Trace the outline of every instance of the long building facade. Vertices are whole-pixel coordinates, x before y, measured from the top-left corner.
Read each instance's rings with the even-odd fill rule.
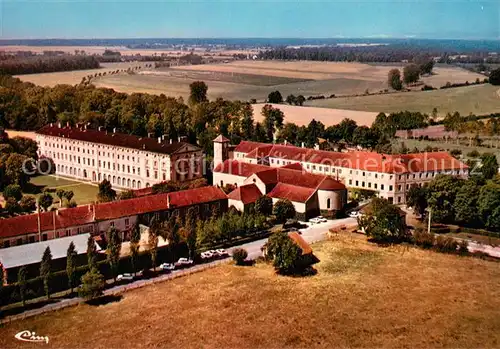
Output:
[[[115,187],[119,188],[136,189],[146,188],[160,182],[167,181],[185,181],[203,177],[203,154],[200,148],[185,142],[168,140],[162,137],[158,138],[140,137],[121,133],[89,129],[83,126],[75,127],[50,124],[36,132],[36,140],[38,144],[38,156],[52,159],[55,165],[55,173],[62,176],[93,182],[99,182],[106,179]]]
[[[319,150],[280,144],[271,144],[243,141],[235,147],[231,155],[224,149],[229,146],[227,142],[214,141],[215,164],[223,163],[227,156],[240,163],[239,168],[244,169],[248,165],[268,166],[276,168],[298,164],[304,172],[328,176],[337,180],[342,183],[349,189],[362,189],[374,191],[379,196],[387,199],[391,202],[397,204],[405,204],[407,194],[412,186],[421,186],[429,182],[439,174],[446,174],[467,178],[469,174],[468,166],[445,152],[430,152],[406,154],[382,154],[364,151],[338,152]],[[237,183],[241,182],[240,176],[224,171],[227,173],[220,173],[217,178],[229,183]]]

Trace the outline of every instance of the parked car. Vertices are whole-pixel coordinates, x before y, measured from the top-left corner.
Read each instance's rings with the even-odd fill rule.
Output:
[[[175,269],[175,265],[172,263],[163,263],[158,267],[161,269],[166,271],[170,271]]]
[[[359,211],[351,211],[349,214],[350,217],[355,218],[359,217],[360,214]]]
[[[175,264],[176,267],[180,267],[189,266],[193,264],[194,264],[193,260],[183,257],[181,257]]]
[[[132,281],[134,279],[134,275],[130,273],[125,273],[117,276],[117,281]]]
[[[219,256],[224,257],[228,256],[229,255],[227,251],[224,249],[217,249],[216,251]]]
[[[309,223],[314,224],[322,223],[321,222],[321,220],[317,218],[313,218],[309,220]]]
[[[213,253],[210,251],[205,251],[200,254],[200,257],[204,260],[210,259],[214,257]]]
[[[315,218],[321,221],[319,222],[327,222],[328,221],[325,217],[321,216],[319,216]]]

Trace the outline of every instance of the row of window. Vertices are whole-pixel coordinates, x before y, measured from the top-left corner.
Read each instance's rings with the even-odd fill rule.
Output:
[[[378,189],[378,183],[373,183],[373,187],[372,188],[372,183],[370,182],[361,181],[361,187],[365,188],[366,187],[372,189]],[[354,180],[355,185],[353,186],[360,187],[359,182],[357,179],[355,182]],[[380,190],[385,190],[385,186],[384,184],[380,184]],[[353,180],[351,179],[349,179],[349,185],[351,186],[353,185]],[[393,185],[389,185],[389,191],[392,191],[393,189]]]

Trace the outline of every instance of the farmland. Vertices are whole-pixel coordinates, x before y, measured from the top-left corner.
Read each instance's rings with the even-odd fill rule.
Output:
[[[353,120],[360,126],[371,126],[378,113],[350,110],[346,110],[323,108],[307,107],[295,106],[283,104],[273,104],[273,107],[280,109],[284,113],[285,117],[284,122],[292,122],[300,126],[309,124],[312,119],[322,122],[326,126],[332,125],[340,123],[343,119],[348,118]],[[262,103],[253,105],[254,115],[255,121],[262,121],[263,117],[261,113],[262,108],[265,104]]]
[[[313,101],[306,103],[309,106],[367,111],[397,112],[402,110],[417,111],[424,112],[430,114],[434,108],[437,108],[439,116],[442,116],[457,111],[464,115],[471,113],[478,115],[500,112],[500,97],[498,93],[498,87],[487,84],[466,87],[445,89],[444,90],[412,92],[393,94],[377,95],[357,97],[347,97]]]
[[[398,247],[381,248],[367,243],[363,236],[340,236],[336,240],[313,245],[314,252],[321,262],[316,265],[318,275],[302,278],[282,277],[275,275],[271,267],[260,263],[253,267],[240,267],[226,265],[186,277],[128,292],[119,301],[99,306],[83,305],[8,324],[1,329],[0,348],[16,348],[20,345],[13,337],[22,328],[50,338],[49,346],[55,348],[77,347],[82,348],[140,348],[161,347],[184,348],[283,348],[382,347],[386,348],[417,347],[470,347],[493,348],[499,345],[500,270],[495,262],[410,248]]]

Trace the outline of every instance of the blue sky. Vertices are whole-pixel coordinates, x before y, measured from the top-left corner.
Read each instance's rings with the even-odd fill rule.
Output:
[[[0,0],[0,37],[4,39],[17,38],[94,38],[187,37],[261,37],[314,38],[355,37],[397,37],[487,39],[500,39],[500,1],[448,0],[324,1],[216,1],[212,0],[176,1],[124,1],[26,0]]]

